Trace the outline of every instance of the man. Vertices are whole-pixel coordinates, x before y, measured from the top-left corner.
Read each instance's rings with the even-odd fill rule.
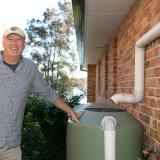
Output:
[[[20,147],[21,141],[21,130],[22,126],[25,107],[29,93],[32,90],[36,91],[40,95],[46,100],[51,103],[53,103],[59,108],[67,113],[76,123],[80,123],[79,120],[81,114],[77,113],[66,104],[42,77],[37,68],[35,64],[30,60],[22,56],[23,51],[25,47],[25,32],[18,27],[10,27],[5,30],[3,36],[2,44],[4,49],[0,55],[0,160],[21,160],[21,151]]]

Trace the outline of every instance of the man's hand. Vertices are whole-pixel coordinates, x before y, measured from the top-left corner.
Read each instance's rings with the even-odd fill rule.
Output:
[[[58,97],[55,102],[55,105],[59,108],[67,113],[71,119],[72,120],[76,122],[78,124],[80,124],[80,119],[84,112],[84,111],[78,113],[76,112],[67,104],[59,97]]]
[[[73,111],[69,114],[68,114],[71,120],[77,122],[75,123],[80,124],[80,119],[84,113],[84,111],[79,112],[79,113]]]

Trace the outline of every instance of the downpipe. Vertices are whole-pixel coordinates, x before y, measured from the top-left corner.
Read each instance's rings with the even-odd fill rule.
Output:
[[[101,124],[104,130],[104,146],[105,160],[116,160],[116,125],[117,123],[115,118],[111,116],[106,116],[102,119]]]
[[[145,46],[153,41],[159,37],[160,37],[160,22],[157,23],[157,24],[146,33],[138,40],[137,41],[135,45],[135,72],[134,85],[134,89],[133,94],[122,93],[113,95],[111,98],[113,102],[117,104],[122,102],[127,103],[137,103],[139,102],[143,99],[144,95],[144,62]]]

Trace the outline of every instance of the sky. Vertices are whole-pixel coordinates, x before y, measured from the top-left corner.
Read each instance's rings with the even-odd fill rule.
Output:
[[[10,26],[18,26],[22,28],[23,29],[25,29],[27,22],[27,20],[29,20],[33,18],[41,18],[43,13],[46,9],[46,8],[50,8],[57,7],[58,0],[6,0],[2,2],[0,6],[0,22],[1,20],[0,27],[0,37],[2,38],[3,33],[4,29]]]
[[[57,8],[58,1],[62,1],[63,2],[65,0],[5,0],[1,3],[0,8],[0,49],[2,49],[2,45],[1,44],[3,33],[5,29],[11,26],[18,26],[24,30],[27,26],[27,20],[31,20],[33,18],[37,19],[41,19],[42,17],[43,12],[47,9],[45,8]],[[81,77],[86,77],[86,73],[79,71],[76,72],[78,78],[80,74]],[[68,1],[70,0],[66,0]]]

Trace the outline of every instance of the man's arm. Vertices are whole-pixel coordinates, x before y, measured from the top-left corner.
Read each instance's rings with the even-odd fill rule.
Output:
[[[62,100],[56,92],[43,77],[41,73],[39,71],[37,67],[35,67],[33,81],[33,90],[38,93],[39,93],[39,95],[47,101],[51,103],[54,103],[56,106],[57,107],[62,110],[66,112],[71,118],[73,118],[74,121],[79,124],[80,122],[79,120],[83,112],[77,113],[68,105]]]
[[[74,121],[78,124],[80,124],[80,117],[81,117],[83,113],[82,112],[78,113],[76,112],[68,105],[59,97],[58,97],[54,103],[56,106],[57,107],[62,110],[66,112],[71,118],[73,118]]]

